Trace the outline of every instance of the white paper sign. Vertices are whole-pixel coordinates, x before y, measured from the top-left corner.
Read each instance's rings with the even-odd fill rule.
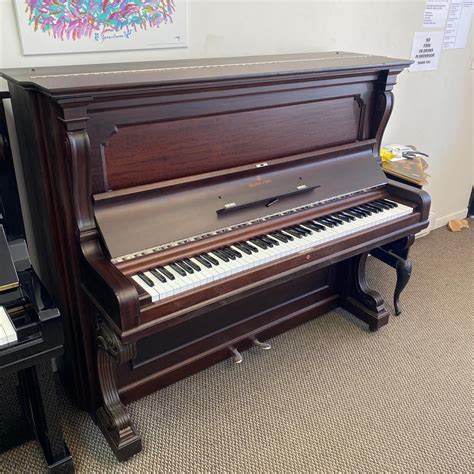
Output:
[[[470,1],[452,0],[449,10],[445,33],[443,41],[443,48],[446,49],[465,48],[468,40],[472,17],[474,12],[474,1]]]
[[[431,32],[415,32],[414,35],[412,50],[410,58],[415,61],[409,68],[410,71],[424,71],[437,69],[442,47],[443,35],[443,31],[433,31]]]
[[[18,25],[24,54],[41,54],[87,52],[182,47],[187,46],[187,7],[186,0],[150,0],[132,1],[102,0],[65,1],[53,0],[15,0]]]
[[[448,9],[450,0],[427,0],[424,13],[423,24],[423,28],[444,28],[448,14]]]

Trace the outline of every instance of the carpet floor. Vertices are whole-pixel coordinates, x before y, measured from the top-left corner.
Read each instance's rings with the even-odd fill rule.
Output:
[[[121,465],[115,459],[98,429],[87,415],[76,410],[63,394],[64,430],[78,472],[462,472],[473,472],[472,455],[473,385],[472,344],[474,304],[474,229],[453,234],[441,228],[415,242],[411,255],[415,267],[410,283],[402,295],[403,312],[400,317],[391,317],[389,324],[376,333],[369,333],[344,310],[336,310],[273,339],[271,352],[252,349],[244,353],[244,362],[238,366],[228,360],[132,404],[130,414],[143,438],[143,452]],[[0,473],[44,472],[46,468],[40,451],[34,441],[0,455]],[[368,259],[369,283],[386,298],[388,308],[393,313],[391,299],[395,278],[394,271],[375,259]]]

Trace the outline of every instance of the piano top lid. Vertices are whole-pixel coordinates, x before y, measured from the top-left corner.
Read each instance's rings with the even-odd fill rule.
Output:
[[[218,58],[210,58],[149,62],[85,65],[14,69],[6,69],[0,72],[5,79],[18,83],[26,87],[38,88],[52,95],[70,93],[150,86],[197,81],[225,80],[240,77],[279,76],[308,73],[321,74],[334,71],[373,70],[400,69],[408,66],[413,62],[409,60],[338,51],[333,52]]]

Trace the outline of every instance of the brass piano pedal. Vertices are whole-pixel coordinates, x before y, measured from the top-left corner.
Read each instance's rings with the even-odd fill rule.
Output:
[[[253,341],[254,346],[261,348],[263,350],[269,350],[271,349],[271,345],[268,343],[259,341],[257,338],[252,338],[252,343]]]
[[[234,360],[235,363],[238,364],[242,363],[243,359],[242,355],[241,354],[236,348],[231,346],[230,349],[233,354]]]

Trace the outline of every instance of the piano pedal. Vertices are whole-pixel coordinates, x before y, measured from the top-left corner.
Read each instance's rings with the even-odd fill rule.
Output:
[[[262,349],[263,350],[269,350],[271,349],[271,345],[268,343],[259,341],[256,337],[252,338],[252,341],[254,345],[255,346]]]
[[[243,359],[242,354],[234,347],[232,346],[229,348],[232,353],[233,353],[234,363],[238,364],[242,363]]]

